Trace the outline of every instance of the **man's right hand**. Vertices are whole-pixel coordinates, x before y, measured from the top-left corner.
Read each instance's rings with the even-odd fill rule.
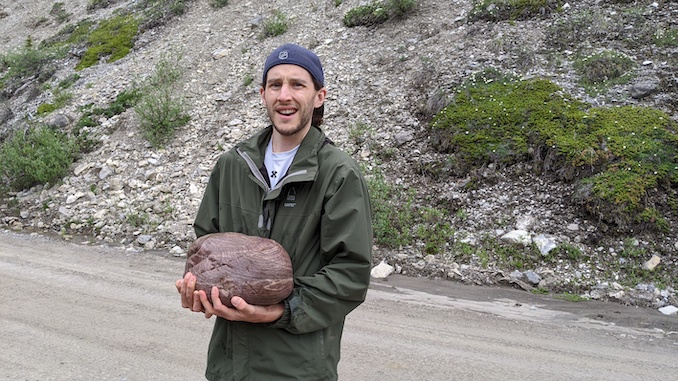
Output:
[[[181,296],[181,302],[183,308],[188,308],[195,312],[204,312],[204,308],[201,302],[200,297],[198,291],[195,290],[196,278],[191,272],[187,272],[183,278],[176,281],[175,284],[176,287]]]

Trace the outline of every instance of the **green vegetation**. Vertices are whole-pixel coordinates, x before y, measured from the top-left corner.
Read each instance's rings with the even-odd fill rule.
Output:
[[[552,25],[546,29],[545,41],[547,45],[558,50],[573,49],[579,53],[593,46],[619,46],[634,49],[643,48],[653,44],[659,47],[667,47],[676,46],[676,29],[670,25],[653,22],[647,15],[647,8],[630,6],[623,8],[621,12],[608,12],[600,10],[592,10],[587,7],[568,10],[569,16],[560,18],[554,21]],[[623,26],[633,25],[632,32]]]
[[[0,176],[11,190],[23,190],[39,184],[54,183],[63,177],[72,163],[78,148],[74,140],[61,133],[44,126],[34,126],[25,131],[15,131],[9,139],[5,140],[0,148]]]
[[[123,91],[117,95],[115,100],[106,107],[93,107],[93,104],[84,105],[80,110],[83,114],[74,128],[73,134],[77,141],[81,152],[91,152],[97,147],[99,143],[91,138],[89,133],[91,128],[99,125],[98,117],[103,116],[109,118],[119,114],[132,107],[136,104],[141,96],[140,90],[136,89],[132,89]]]
[[[580,302],[585,301],[588,299],[576,294],[571,293],[567,292],[566,292],[559,294],[555,295],[555,298],[565,300],[571,302]]]
[[[228,0],[211,0],[210,3],[210,5],[214,8],[222,8],[228,5]]]
[[[375,1],[370,4],[360,6],[353,8],[346,13],[343,19],[343,23],[348,27],[361,26],[368,26],[380,24],[394,18],[404,18],[416,8],[417,4],[416,0],[387,0],[385,1]]]
[[[179,67],[178,62],[165,58],[156,65],[154,73],[149,78],[146,85],[142,90],[142,95],[135,107],[135,111],[139,119],[140,125],[146,139],[155,147],[161,147],[173,137],[176,129],[187,124],[190,119],[187,111],[187,107],[182,98],[177,98],[177,86],[183,70]]]
[[[274,10],[272,16],[265,19],[262,25],[261,38],[264,38],[278,36],[284,34],[288,29],[288,20],[286,15],[282,12],[278,10]]]
[[[615,85],[628,83],[632,77],[631,70],[636,67],[633,60],[625,55],[607,51],[596,54],[575,61],[573,66],[580,78],[580,84],[591,94],[597,94],[602,92]]]
[[[90,34],[91,30],[94,25],[93,21],[86,19],[80,21],[76,24],[68,24],[61,29],[57,34],[41,42],[40,47],[43,48],[62,48],[62,50],[66,50],[72,47],[84,47]]]
[[[557,262],[560,259],[576,262],[581,261],[583,257],[581,250],[576,246],[567,242],[565,242],[560,244],[553,249],[549,252],[545,259],[550,262],[553,263]]]
[[[80,70],[97,64],[101,58],[108,57],[108,62],[113,62],[126,56],[130,51],[133,46],[136,35],[139,29],[139,22],[134,16],[128,15],[119,15],[110,19],[102,21],[97,28],[92,31],[87,40],[88,47],[81,60],[76,66],[76,70]]]
[[[61,108],[68,104],[72,100],[73,94],[64,90],[71,86],[73,82],[69,82],[72,80],[72,76],[60,82],[52,91],[53,97],[53,103],[44,103],[38,106],[37,111],[38,115],[44,115]]]
[[[115,3],[117,1],[115,0],[88,0],[87,9],[89,11],[93,11],[97,9],[106,8]]]
[[[64,3],[62,2],[55,2],[52,7],[49,13],[52,17],[53,16],[57,24],[61,24],[65,22],[70,18],[70,14],[64,9]]]
[[[655,45],[662,47],[678,47],[678,28],[669,28],[668,30],[660,29],[655,33],[654,37],[654,41]]]
[[[0,56],[0,73],[4,73],[0,77],[0,88],[4,97],[9,97],[18,89],[30,80],[36,79],[39,84],[43,83],[50,79],[56,70],[53,60],[61,55],[57,49],[36,49],[33,45],[32,39],[29,37],[26,41],[24,47],[17,51],[11,52]]]
[[[450,104],[432,119],[431,127],[433,147],[439,151],[450,154],[447,168],[452,174],[460,176],[489,163],[494,163],[500,167],[526,161],[533,162],[536,172],[545,171],[563,180],[575,180],[578,185],[574,199],[596,218],[616,224],[621,231],[637,227],[639,222],[643,228],[662,229],[666,224],[657,211],[663,206],[650,204],[647,194],[657,193],[672,197],[669,190],[678,183],[678,149],[677,124],[662,111],[641,107],[593,108],[564,94],[559,87],[545,80],[517,80],[491,69],[474,76],[462,86]]]
[[[421,244],[423,254],[435,254],[445,251],[447,244],[452,240],[453,232],[450,220],[446,210],[429,206],[418,206],[416,203],[414,190],[408,191],[399,186],[388,183],[381,172],[377,169],[366,178],[372,202],[373,212],[373,224],[375,243],[390,248],[396,248]]]
[[[140,26],[140,30],[144,31],[164,25],[176,17],[184,14],[188,8],[188,4],[195,0],[137,0],[137,7],[143,15],[143,21]]]
[[[480,0],[475,4],[468,17],[471,22],[480,20],[491,21],[522,20],[545,17],[559,10],[562,4],[562,0]]]

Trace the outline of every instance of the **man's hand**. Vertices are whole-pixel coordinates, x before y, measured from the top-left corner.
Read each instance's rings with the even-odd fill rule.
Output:
[[[205,317],[209,318],[214,315],[233,321],[240,321],[254,323],[268,323],[276,321],[283,315],[284,307],[282,303],[276,305],[266,306],[249,305],[242,297],[235,296],[231,298],[231,304],[235,307],[231,308],[224,306],[219,297],[219,291],[217,287],[213,287],[211,291],[211,296],[213,303],[209,302],[206,292],[201,290],[195,293],[199,294],[199,299],[204,309]]]
[[[195,312],[203,312],[204,309],[199,296],[198,291],[195,290],[196,278],[191,272],[187,272],[183,278],[176,281],[175,284],[177,290],[181,295],[182,308],[188,308]]]

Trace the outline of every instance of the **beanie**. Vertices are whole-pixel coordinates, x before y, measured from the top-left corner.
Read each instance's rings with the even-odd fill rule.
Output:
[[[268,71],[274,66],[282,64],[291,64],[299,66],[307,70],[314,79],[324,86],[324,76],[322,67],[319,59],[316,54],[309,50],[300,46],[293,44],[284,44],[273,51],[268,57],[265,62],[262,80],[265,83]]]

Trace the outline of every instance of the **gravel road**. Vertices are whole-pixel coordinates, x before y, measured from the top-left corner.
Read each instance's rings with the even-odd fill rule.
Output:
[[[513,380],[522,379],[551,380],[669,380],[678,373],[678,316],[664,316],[653,310],[596,302],[574,303],[504,288],[477,287],[405,277],[391,277],[386,280],[373,282],[367,301],[347,318],[340,369],[341,380]],[[163,253],[138,253],[118,249],[78,245],[38,236],[21,235],[5,231],[0,233],[0,380],[201,380],[212,322],[181,308],[173,283],[183,270],[183,261]]]

